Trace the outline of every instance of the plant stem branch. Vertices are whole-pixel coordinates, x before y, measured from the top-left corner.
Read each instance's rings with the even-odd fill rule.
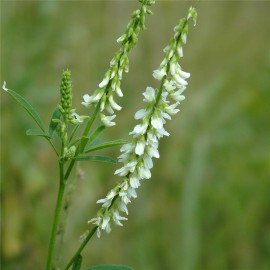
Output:
[[[53,257],[55,246],[57,232],[60,216],[62,205],[64,194],[65,189],[64,176],[64,163],[61,161],[59,161],[60,180],[59,185],[57,200],[55,208],[53,223],[50,239],[49,247],[48,251],[47,264],[47,270],[52,270],[52,265]]]
[[[98,226],[95,226],[88,234],[84,239],[80,246],[76,252],[67,265],[64,269],[64,270],[68,270],[70,268],[74,261],[81,252],[92,237],[98,228]]]

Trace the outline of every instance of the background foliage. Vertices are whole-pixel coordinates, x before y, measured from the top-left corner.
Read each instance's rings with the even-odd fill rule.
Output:
[[[191,27],[182,63],[182,68],[192,74],[180,114],[167,127],[172,136],[161,141],[161,159],[155,161],[152,180],[144,182],[135,201],[130,206],[129,222],[125,222],[124,228],[113,227],[113,232],[98,240],[94,238],[84,252],[84,266],[109,263],[127,264],[141,270],[173,269],[194,270],[238,270],[269,269],[270,265],[270,150],[270,95],[269,2],[225,2],[197,2],[198,24],[196,28]],[[1,5],[1,81],[6,80],[10,88],[25,96],[48,122],[52,111],[59,100],[59,86],[61,73],[64,68],[71,68],[74,88],[74,102],[81,113],[87,112],[80,104],[83,95],[96,88],[118,46],[115,41],[124,30],[130,14],[139,5],[135,1],[5,1]],[[45,261],[57,185],[56,159],[44,140],[26,137],[25,130],[35,126],[24,111],[8,96],[1,93],[1,159],[2,183],[1,187],[2,211],[2,269],[42,269]],[[124,98],[120,102],[124,109],[118,114],[117,127],[109,129],[103,136],[108,139],[125,138],[134,125],[133,114],[142,104],[142,91],[149,85],[157,85],[151,74],[163,57],[162,50],[166,45],[179,18],[185,15],[190,4],[182,1],[159,1],[152,9],[156,15],[147,18],[148,30],[141,34],[138,46],[131,54],[130,72],[123,79]],[[77,246],[80,234],[87,228],[87,221],[95,215],[97,208],[95,201],[103,196],[117,179],[113,175],[116,166],[96,163],[87,164],[81,163],[77,169],[74,184],[64,248],[64,262]],[[117,157],[118,148],[109,153]]]

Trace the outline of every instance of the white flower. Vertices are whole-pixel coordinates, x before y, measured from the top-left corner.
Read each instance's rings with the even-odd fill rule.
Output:
[[[135,153],[140,156],[144,153],[145,145],[145,141],[143,137],[142,138],[138,140],[135,148]]]
[[[155,113],[151,118],[151,124],[155,129],[159,129],[163,127],[164,121],[164,119],[157,114],[159,113]]]
[[[167,106],[165,107],[165,111],[169,113],[170,115],[174,115],[180,111],[181,110],[175,108],[179,105],[179,102],[177,102],[169,106]]]
[[[184,44],[186,44],[187,40],[187,34],[184,32],[182,32],[181,35],[181,39]]]
[[[113,109],[118,110],[118,111],[122,109],[121,106],[120,106],[114,101],[113,96],[114,95],[109,95],[109,101],[110,105]]]
[[[144,164],[145,167],[149,169],[152,169],[153,167],[153,163],[152,159],[149,155],[145,154],[144,154],[143,158]]]
[[[128,216],[128,210],[127,206],[122,200],[118,200],[116,204],[117,204],[117,209],[119,209],[119,211],[125,212]]]
[[[128,196],[128,193],[127,192],[122,190],[122,191],[119,192],[119,195],[123,203],[126,205],[130,202],[131,202]]]
[[[185,96],[183,95],[182,94],[184,90],[182,89],[177,90],[179,91],[174,92],[173,91],[170,95],[173,100],[174,98],[174,100],[179,102],[185,100]]]
[[[129,187],[127,190],[127,193],[128,197],[133,198],[137,198],[137,194],[135,189],[133,187]]]
[[[176,82],[181,86],[184,86],[188,84],[182,77],[177,74],[176,73],[173,77]]]
[[[178,65],[177,73],[183,78],[186,79],[190,77],[190,73],[186,72],[184,72],[181,68],[179,64]]]
[[[90,105],[90,104],[100,102],[98,101],[102,98],[103,94],[103,91],[97,90],[99,91],[95,91],[95,93],[91,96],[87,94],[84,95],[83,98],[84,101],[81,104],[87,107],[91,106]]]
[[[183,57],[183,49],[181,45],[180,45],[177,47],[177,51],[179,58]]]
[[[120,176],[125,176],[130,172],[134,172],[135,168],[136,168],[137,162],[135,159],[134,161],[132,161],[128,163],[119,169],[115,171],[115,175],[116,174]]]
[[[156,129],[155,131],[156,135],[158,138],[162,138],[164,136],[169,136],[170,135],[163,127],[159,129]]]
[[[6,88],[6,81],[4,81],[3,84],[2,88],[4,91],[8,91],[8,88]]]
[[[83,121],[83,117],[82,117],[76,113],[74,112],[71,114],[72,118],[71,122],[75,124],[82,123]]]
[[[120,216],[119,211],[118,211],[114,209],[112,211],[112,217],[115,224],[119,226],[123,226],[123,224],[119,221],[123,220],[127,220],[127,218],[125,217]]]
[[[143,166],[139,166],[138,171],[138,175],[139,175],[141,179],[149,179],[151,178],[151,174],[150,169],[146,168]]]
[[[161,80],[166,74],[166,71],[163,69],[156,69],[158,70],[154,70],[153,73],[153,77],[157,79],[157,80]]]
[[[135,114],[134,118],[138,120],[139,119],[141,119],[148,115],[149,111],[145,110],[147,109],[142,109],[138,111],[135,113]]]
[[[155,92],[154,88],[150,87],[147,87],[144,93],[143,92],[143,96],[146,98],[142,101],[148,102],[151,102],[155,100]]]
[[[99,225],[101,224],[102,218],[100,217],[95,217],[97,218],[92,218],[92,219],[87,222],[90,223],[100,226]]]
[[[160,157],[159,152],[157,148],[151,145],[149,145],[148,147],[147,145],[146,152],[150,157],[160,158],[158,157]]]
[[[148,125],[147,123],[142,123],[144,124],[139,124],[135,126],[133,131],[128,134],[133,135],[135,136],[133,137],[136,137],[142,135],[146,132]]]
[[[126,143],[128,144],[124,144],[120,149],[121,152],[127,152],[128,153],[133,151],[134,149],[134,144],[130,143]]]
[[[98,203],[102,203],[102,207],[106,208],[110,206],[113,199],[117,194],[115,190],[114,189],[112,190],[107,194],[106,198],[101,199],[96,202]]]
[[[174,81],[170,80],[172,81],[166,81],[164,84],[165,89],[169,92],[175,89],[176,87]]]
[[[109,79],[110,81],[110,76],[105,76],[105,77],[99,85],[100,88],[102,88],[108,85]]]
[[[116,123],[111,121],[116,117],[116,115],[108,116],[103,115],[105,114],[100,114],[101,120],[102,122],[105,126],[110,127],[116,125],[114,124]]]
[[[123,94],[121,90],[119,85],[117,83],[115,90],[116,94],[120,97],[123,97]]]
[[[130,177],[130,184],[132,188],[138,188],[140,185],[140,179],[137,173],[133,173]]]
[[[103,216],[102,222],[100,226],[102,230],[105,230],[108,234],[111,230],[110,223],[110,217],[108,213],[105,213]]]

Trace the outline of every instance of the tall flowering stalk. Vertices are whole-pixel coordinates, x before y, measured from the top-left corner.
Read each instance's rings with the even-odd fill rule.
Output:
[[[115,92],[118,97],[124,96],[121,90],[122,73],[129,71],[129,64],[128,53],[137,43],[139,34],[141,30],[145,29],[145,18],[146,14],[154,14],[147,7],[154,4],[156,0],[138,0],[142,4],[140,9],[138,9],[132,13],[131,19],[127,26],[125,33],[117,39],[117,42],[122,44],[120,48],[116,53],[110,62],[110,67],[105,74],[104,79],[100,82],[98,90],[97,88],[92,95],[86,94],[83,96],[83,100],[82,104],[87,107],[95,106],[99,111],[100,118],[104,125],[108,127],[116,125],[112,120],[117,116],[114,113],[115,109],[117,111],[121,110],[121,106],[116,103],[114,99]],[[105,109],[109,115],[107,117],[104,113]]]
[[[128,72],[129,66],[128,52],[137,44],[138,36],[141,30],[145,29],[145,15],[153,13],[148,9],[156,0],[138,0],[141,4],[141,8],[134,12],[124,34],[116,41],[122,44],[110,62],[110,67],[107,71],[97,90],[91,95],[84,95],[82,104],[87,107],[94,106],[94,110],[90,117],[78,115],[72,105],[72,88],[71,73],[68,69],[63,71],[60,86],[60,103],[53,113],[49,126],[45,126],[37,112],[21,95],[7,87],[5,81],[2,88],[20,104],[28,113],[38,126],[39,130],[27,130],[27,135],[43,137],[49,142],[58,158],[59,172],[59,185],[47,258],[47,270],[55,269],[55,248],[66,187],[72,170],[76,161],[80,160],[89,161],[93,160],[117,163],[113,158],[106,156],[93,156],[88,154],[100,149],[121,145],[119,161],[124,165],[115,171],[115,174],[122,178],[116,186],[108,192],[107,196],[96,202],[102,205],[96,216],[88,222],[95,225],[92,230],[86,231],[81,238],[81,245],[67,264],[64,270],[72,269],[77,270],[81,268],[82,257],[81,252],[95,233],[100,237],[102,231],[110,232],[112,223],[121,226],[123,221],[128,219],[123,214],[128,214],[128,205],[132,199],[137,197],[136,191],[142,180],[151,178],[151,170],[153,166],[153,158],[160,158],[158,149],[160,138],[170,135],[164,128],[164,124],[174,115],[179,112],[178,106],[186,98],[183,94],[188,84],[186,80],[190,77],[189,73],[183,71],[178,62],[183,55],[183,45],[186,44],[188,31],[188,20],[193,19],[195,26],[197,15],[195,9],[191,7],[186,18],[182,19],[174,29],[174,35],[171,39],[169,45],[164,49],[165,57],[158,68],[153,73],[153,77],[161,82],[159,88],[147,87],[143,94],[145,107],[135,113],[135,119],[140,121],[130,133],[132,138],[128,144],[123,140],[118,140],[101,143],[93,143],[105,128],[115,125],[114,120],[116,116],[113,112],[121,110],[121,106],[114,101],[115,95],[122,97],[121,83],[123,72]],[[90,133],[93,124],[98,114],[103,124]],[[75,134],[86,118],[88,119],[80,135]],[[61,144],[55,144],[54,135],[60,140]],[[74,126],[72,131],[70,125]]]
[[[96,202],[102,204],[101,208],[98,212],[97,216],[88,222],[96,225],[97,236],[100,237],[102,229],[109,233],[111,229],[112,222],[122,227],[122,221],[128,218],[121,216],[121,211],[128,215],[128,210],[127,206],[131,199],[137,197],[136,190],[141,185],[141,180],[151,178],[151,170],[153,167],[153,158],[159,158],[159,153],[158,149],[159,141],[163,136],[171,135],[163,128],[167,120],[171,120],[171,116],[179,112],[178,106],[185,98],[183,93],[188,84],[186,80],[190,77],[189,73],[183,71],[178,62],[183,55],[183,45],[187,42],[188,24],[189,19],[193,19],[195,26],[197,14],[195,9],[191,7],[186,18],[180,20],[178,25],[174,29],[175,33],[168,46],[164,49],[165,57],[158,69],[153,71],[153,77],[160,81],[160,88],[147,87],[143,94],[146,107],[136,112],[135,119],[140,120],[140,124],[136,125],[130,134],[133,138],[130,142],[122,146],[119,161],[124,164],[120,169],[116,170],[115,174],[121,177],[122,181],[109,191],[106,197]]]

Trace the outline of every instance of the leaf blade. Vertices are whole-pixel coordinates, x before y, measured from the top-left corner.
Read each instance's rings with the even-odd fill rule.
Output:
[[[57,119],[59,120],[61,116],[61,113],[58,106],[57,106],[55,110],[54,110],[52,115],[51,118],[49,125],[49,135],[52,136],[54,131],[56,130],[58,123],[53,121],[53,119]]]
[[[37,136],[44,137],[48,139],[52,138],[50,136],[50,135],[42,131],[30,129],[29,128],[26,132],[26,135],[29,136]]]
[[[80,270],[81,269],[82,261],[82,256],[80,253],[76,258],[72,266],[72,270]]]
[[[92,161],[103,162],[107,163],[116,164],[117,162],[117,160],[109,156],[101,155],[98,155],[94,156],[80,156],[75,159],[78,161]]]
[[[19,94],[13,90],[7,89],[6,92],[16,100],[28,113],[36,123],[41,129],[43,131],[45,131],[45,127],[40,117],[36,111],[28,101]]]
[[[92,152],[97,150],[101,150],[101,149],[114,147],[120,145],[122,145],[128,143],[128,141],[127,140],[119,139],[120,140],[116,140],[103,143],[88,147],[84,152],[87,153]]]
[[[132,270],[134,269],[128,266],[122,265],[96,265],[98,266],[94,266],[87,269],[88,270]]]

